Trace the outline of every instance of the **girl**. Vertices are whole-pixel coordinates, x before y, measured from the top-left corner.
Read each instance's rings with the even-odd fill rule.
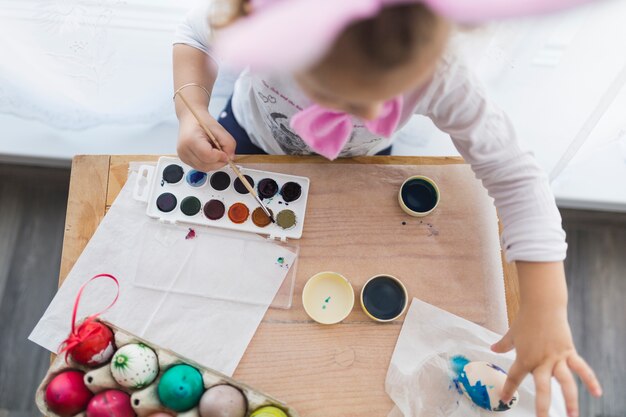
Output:
[[[517,351],[501,398],[506,403],[528,372],[533,374],[537,392],[536,405],[538,417],[548,416],[552,375],[560,382],[570,417],[578,416],[577,387],[572,373],[578,374],[594,396],[601,396],[601,388],[592,370],[575,351],[567,318],[567,291],[563,263],[566,252],[565,234],[561,227],[561,219],[546,178],[530,152],[521,150],[507,116],[491,103],[466,66],[445,48],[452,28],[448,21],[417,0],[260,0],[235,4],[235,20],[218,31],[217,55],[235,64],[252,64],[238,78],[231,100],[217,122],[210,116],[207,109],[217,69],[212,42],[216,18],[225,13],[192,13],[181,27],[174,47],[174,88],[183,88],[186,98],[202,116],[225,152],[214,149],[193,116],[178,98],[175,103],[180,125],[177,151],[182,160],[197,169],[207,171],[221,167],[234,153],[320,154],[329,158],[389,153],[394,134],[413,114],[424,114],[451,137],[457,149],[492,196],[504,226],[502,241],[509,262],[517,262],[521,299],[520,313],[505,336],[491,348],[496,352]],[[455,17],[446,7],[434,8]]]

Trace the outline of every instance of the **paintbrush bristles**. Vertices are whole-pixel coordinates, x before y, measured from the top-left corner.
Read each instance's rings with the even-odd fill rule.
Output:
[[[274,224],[276,222],[271,213],[262,202],[253,188],[245,177],[227,154],[227,162],[228,164],[238,177],[246,189],[251,193],[265,213]],[[192,114],[207,136],[211,141],[214,147],[223,152],[221,145],[213,135],[209,128],[207,127],[199,116],[188,102],[180,91],[175,94],[179,96],[184,104]]]

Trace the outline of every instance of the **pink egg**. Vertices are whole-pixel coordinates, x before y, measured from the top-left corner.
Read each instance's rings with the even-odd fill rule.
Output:
[[[60,373],[51,380],[46,389],[45,398],[47,404],[51,411],[63,417],[72,416],[84,410],[93,395],[86,387],[83,380],[84,376],[84,372],[73,370]]]
[[[88,404],[86,413],[87,417],[134,417],[135,413],[131,406],[130,395],[120,390],[108,390],[95,395]]]

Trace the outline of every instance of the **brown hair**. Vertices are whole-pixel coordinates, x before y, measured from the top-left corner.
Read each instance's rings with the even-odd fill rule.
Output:
[[[429,43],[432,39],[434,29],[437,23],[437,17],[427,8],[421,4],[412,4],[387,7],[374,17],[351,24],[337,39],[323,61],[341,63],[351,58],[344,52],[351,49],[355,50],[358,57],[372,70],[383,70],[407,63],[420,53],[421,46]]]
[[[345,54],[346,49],[354,51],[363,59],[370,69],[381,70],[406,63],[419,54],[422,45],[428,44],[432,39],[432,34],[437,22],[438,17],[422,4],[417,3],[386,7],[377,15],[371,18],[354,22],[343,31],[320,64],[329,62],[336,63],[340,65],[351,58]],[[249,14],[251,9],[250,0],[221,0],[220,11],[211,23],[217,28],[226,26],[241,17]]]

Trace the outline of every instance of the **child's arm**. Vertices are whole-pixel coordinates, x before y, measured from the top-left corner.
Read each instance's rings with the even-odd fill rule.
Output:
[[[218,65],[210,55],[207,45],[210,36],[206,15],[206,9],[202,8],[190,13],[185,21],[178,30],[173,50],[173,63],[174,89],[178,90],[182,86],[192,83],[197,85],[191,85],[182,89],[181,93],[199,115],[222,146],[224,152],[214,149],[209,139],[189,110],[179,97],[175,98],[176,111],[179,121],[179,133],[177,151],[182,161],[199,170],[206,171],[218,169],[227,162],[227,157],[234,157],[236,143],[232,137],[208,112],[210,97],[207,92],[211,93],[218,71]]]
[[[441,130],[449,133],[456,147],[493,198],[503,224],[502,245],[509,262],[516,262],[519,274],[521,303],[519,314],[506,335],[494,348],[499,352],[516,348],[517,356],[507,380],[504,396],[510,396],[528,372],[534,375],[537,390],[536,405],[538,417],[547,417],[550,401],[550,379],[554,375],[562,386],[569,416],[577,416],[577,388],[573,381],[572,371],[580,375],[593,395],[600,395],[601,389],[593,373],[575,351],[567,318],[567,292],[563,264],[567,247],[559,213],[546,176],[530,152],[522,150],[516,139],[514,129],[505,114],[488,100],[485,93],[469,71],[455,56],[449,55],[444,58],[422,100],[425,107],[416,110],[430,117]]]
[[[567,318],[567,290],[563,262],[517,262],[516,264],[519,276],[521,303],[517,318],[505,336],[491,348],[494,352],[503,353],[515,348],[517,353],[516,360],[510,369],[508,378],[502,393],[502,401],[508,402],[517,387],[528,373],[532,373],[536,389],[536,407],[538,416],[548,416],[551,395],[550,388],[552,375],[559,382],[566,403],[568,416],[573,417],[578,416],[578,397],[577,386],[571,371],[578,374],[593,396],[599,396],[603,393],[600,385],[591,368],[578,354],[573,342]]]

